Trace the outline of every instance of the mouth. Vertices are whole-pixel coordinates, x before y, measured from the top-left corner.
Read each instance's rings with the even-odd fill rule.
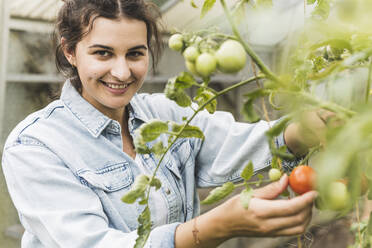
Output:
[[[105,82],[101,80],[99,81],[105,85],[105,86],[110,88],[113,89],[124,89],[128,87],[129,85],[133,83],[133,82],[122,84],[124,83],[111,83]]]

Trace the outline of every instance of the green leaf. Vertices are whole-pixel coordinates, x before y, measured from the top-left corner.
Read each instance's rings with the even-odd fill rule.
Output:
[[[267,132],[266,130],[266,135],[269,137],[276,137],[281,133],[283,132],[286,127],[288,123],[291,119],[289,116],[286,116],[275,123],[275,125],[271,127]]]
[[[154,145],[151,149],[151,152],[155,154],[158,157],[162,155],[166,150],[168,148],[164,147],[164,146],[162,141],[160,141],[155,144]]]
[[[240,199],[242,204],[245,209],[248,209],[250,201],[252,197],[253,193],[253,189],[251,187],[244,189],[240,194]]]
[[[138,176],[137,176],[133,185],[130,191],[129,191],[123,196],[121,200],[126,203],[131,204],[135,202],[138,198],[144,197],[144,194],[149,183],[150,178],[146,175],[142,174]]]
[[[147,123],[143,124],[139,129],[139,133],[141,136],[144,142],[149,142],[154,140],[158,138],[162,133],[166,133],[168,130],[168,124],[165,122],[156,119],[152,119],[154,120],[151,120]]]
[[[235,188],[235,186],[232,182],[228,182],[224,184],[223,185],[212,190],[207,197],[207,198],[202,201],[201,204],[212,204],[221,200],[227,196],[231,193],[232,193]]]
[[[313,4],[318,0],[306,0],[306,3],[309,5]]]
[[[191,105],[191,98],[186,94],[182,88],[177,88],[175,84],[175,80],[170,79],[167,84],[165,88],[165,93],[166,97],[176,102],[179,106],[184,107],[192,106]]]
[[[160,189],[162,184],[160,180],[157,178],[155,177],[151,180],[150,185],[151,187],[155,187],[157,191],[159,189]]]
[[[200,88],[197,92],[197,94],[194,99],[194,101],[196,101],[199,107],[203,106],[204,104],[214,97],[215,97],[215,94],[209,90],[207,89]],[[215,99],[205,106],[205,108],[208,112],[212,114],[216,111],[217,105],[217,100]]]
[[[244,180],[248,181],[252,177],[254,172],[253,163],[250,161],[244,168],[241,174],[241,176]]]
[[[147,206],[139,216],[138,219],[139,225],[137,231],[138,237],[136,240],[136,242],[134,248],[143,248],[147,241],[151,231],[151,214],[149,209],[148,206]]]
[[[201,18],[203,18],[213,7],[216,1],[217,0],[205,0],[205,1],[202,8]]]
[[[189,125],[185,127],[185,128],[179,137],[182,138],[197,138],[204,139],[205,137],[202,131],[199,127],[195,126],[191,126]]]
[[[259,121],[260,120],[260,116],[258,115],[254,109],[253,102],[253,100],[252,99],[249,99],[244,103],[243,108],[243,115],[246,120],[251,123],[254,123]]]
[[[270,149],[273,156],[276,156],[282,159],[287,160],[294,160],[295,158],[295,156],[287,152],[287,147],[284,145],[279,148],[279,149],[275,147],[272,143],[273,142],[269,142],[270,146]]]
[[[191,3],[190,3],[193,8],[197,8],[199,7],[195,4],[194,0],[191,0]]]
[[[145,198],[141,200],[138,202],[140,205],[146,205],[148,202],[149,201]]]
[[[137,129],[135,133],[134,144],[136,152],[140,154],[147,154],[151,153],[151,151],[146,145],[146,143],[143,139],[142,135],[140,133],[140,129]]]
[[[192,74],[188,72],[181,72],[179,76],[173,79],[174,80],[175,87],[181,89],[186,89],[192,87],[193,85],[197,85],[197,83]]]
[[[331,7],[330,6],[330,0],[318,0],[318,4],[317,5],[312,13],[312,17],[317,20],[322,21],[328,18],[330,11]]]
[[[179,137],[182,138],[197,138],[204,139],[205,137],[202,131],[199,127],[195,126],[187,125],[183,130]],[[173,122],[171,125],[172,129],[173,132],[178,133],[180,132],[185,125],[186,124],[178,124]]]

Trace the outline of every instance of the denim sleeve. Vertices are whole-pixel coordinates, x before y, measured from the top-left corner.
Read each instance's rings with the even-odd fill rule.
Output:
[[[8,148],[3,151],[2,166],[9,192],[23,224],[27,231],[38,238],[44,247],[52,248],[57,247],[82,248],[93,247],[100,248],[133,247],[137,236],[136,230],[130,233],[126,233],[109,227],[108,220],[103,210],[100,200],[92,190],[82,184],[69,168],[52,152],[44,146],[36,145],[24,145],[20,144]],[[174,236],[176,227],[179,223],[168,224],[153,229],[146,247],[158,248],[163,247],[174,247]]]
[[[265,134],[268,129],[275,124],[276,121],[269,122],[261,121],[253,124],[237,122],[230,113],[218,111],[211,115],[204,111],[196,119],[193,123],[201,128],[205,135],[204,141],[196,140],[194,149],[196,158],[196,167],[197,183],[199,187],[211,187],[219,185],[227,181],[235,181],[240,180],[240,175],[242,170],[249,161],[253,163],[255,173],[270,166],[272,158],[268,143],[268,139]],[[278,147],[284,145],[283,133],[275,140]]]

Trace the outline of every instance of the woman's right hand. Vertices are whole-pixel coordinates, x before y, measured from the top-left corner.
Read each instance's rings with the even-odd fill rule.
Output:
[[[285,174],[281,179],[266,186],[255,190],[254,195],[250,202],[248,209],[243,208],[239,195],[237,195],[215,209],[220,212],[221,223],[225,223],[225,227],[226,235],[231,237],[242,236],[269,237],[280,236],[289,236],[304,233],[311,220],[313,203],[317,194],[315,191],[308,192],[300,196],[295,197],[291,199],[282,199],[274,200],[288,187],[288,178]]]
[[[248,209],[244,208],[240,200],[240,196],[236,195],[222,204],[200,216],[179,226],[176,232],[176,248],[191,247],[216,247],[226,240],[236,237],[264,237],[289,236],[301,234],[305,231],[311,220],[313,203],[317,195],[316,191],[311,191],[291,199],[276,199],[288,186],[288,176],[284,175],[280,180],[255,190],[254,195],[250,201]],[[197,227],[198,231],[197,235],[200,240],[200,244],[196,244],[192,232]]]

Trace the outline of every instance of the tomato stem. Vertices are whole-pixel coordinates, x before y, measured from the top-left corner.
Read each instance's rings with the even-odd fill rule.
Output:
[[[276,82],[280,82],[279,78],[270,70],[260,58],[253,50],[244,40],[240,34],[231,14],[231,13],[225,2],[225,0],[220,0],[220,2],[224,10],[226,16],[229,22],[233,32],[237,39],[243,46],[245,50],[247,53],[257,65],[261,71],[261,72],[265,74],[267,78]]]

